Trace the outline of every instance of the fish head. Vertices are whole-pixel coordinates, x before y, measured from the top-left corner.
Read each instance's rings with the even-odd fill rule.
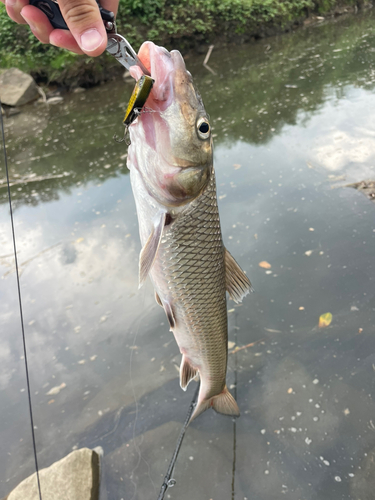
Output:
[[[175,50],[168,52],[165,48],[157,46],[151,42],[145,42],[140,49],[138,56],[151,74],[154,84],[145,106],[135,121],[130,125],[129,130],[131,143],[128,154],[128,165],[130,169],[136,168],[140,174],[147,190],[158,202],[166,206],[180,206],[196,198],[208,184],[212,169],[213,148],[210,124],[200,95],[194,86],[191,74],[187,71],[181,53]],[[132,66],[130,72],[137,81],[143,74],[139,66]]]

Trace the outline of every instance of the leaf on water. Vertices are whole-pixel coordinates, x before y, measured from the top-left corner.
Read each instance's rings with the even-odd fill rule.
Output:
[[[241,166],[240,164],[234,164],[233,166],[235,170],[237,170],[242,167]]]
[[[57,395],[60,391],[66,387],[66,383],[62,383],[60,386],[56,386],[49,390],[46,394],[48,396],[53,395]]]
[[[85,238],[81,237],[77,239],[76,242],[76,243],[80,243],[84,241],[84,239]]]
[[[322,314],[319,318],[319,325],[318,323],[319,328],[323,328],[328,326],[331,324],[332,320],[332,315],[330,312],[326,312],[328,313]]]
[[[271,268],[271,264],[266,261],[262,261],[258,264],[259,266],[260,267],[265,269],[269,269]]]
[[[235,342],[231,341],[228,341],[228,348],[231,349],[235,346]]]

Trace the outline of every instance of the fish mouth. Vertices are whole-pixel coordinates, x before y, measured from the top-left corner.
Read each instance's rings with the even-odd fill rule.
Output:
[[[179,51],[174,50],[170,52],[163,47],[157,46],[152,42],[148,41],[143,43],[139,50],[138,56],[141,61],[149,72],[154,81],[154,84],[146,105],[148,109],[161,112],[165,111],[171,103],[173,98],[173,88],[172,73],[179,69],[186,71],[185,63]],[[138,66],[132,66],[129,71],[132,77],[138,81],[143,74],[142,69]]]
[[[172,167],[182,169],[196,167],[195,163],[174,154],[170,142],[170,131],[166,121],[163,117],[168,111],[177,97],[178,91],[175,86],[176,75],[188,75],[182,55],[176,50],[169,51],[163,47],[155,45],[153,42],[147,41],[142,44],[139,50],[138,56],[154,80],[153,86],[149,96],[138,120],[141,121],[145,134],[146,141],[151,148],[158,153],[163,160]],[[139,66],[132,66],[129,71],[132,76],[138,81],[144,73]]]

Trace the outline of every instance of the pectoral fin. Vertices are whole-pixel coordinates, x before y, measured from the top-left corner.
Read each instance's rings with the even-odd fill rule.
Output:
[[[141,251],[139,259],[139,288],[142,286],[150,271],[154,262],[160,243],[164,226],[165,224],[166,213],[160,213],[157,218],[154,224],[154,227],[147,241]]]
[[[164,302],[163,306],[170,326],[170,331],[173,331],[174,327],[175,329],[176,322],[172,307],[171,306],[168,302]]]
[[[167,317],[169,325],[170,325],[170,331],[174,331],[173,330],[176,324],[176,322],[174,314],[172,307],[170,303],[166,301],[163,303],[159,296],[157,292],[155,290],[155,298],[157,303],[162,307],[163,307]]]
[[[226,280],[226,288],[231,298],[237,303],[241,302],[243,298],[251,291],[253,291],[250,281],[244,272],[227,249],[225,249],[225,258]]]
[[[184,354],[182,357],[180,368],[180,385],[183,390],[186,391],[187,387],[191,380],[195,379],[196,375],[197,377],[198,370],[192,367],[188,360],[186,358]]]

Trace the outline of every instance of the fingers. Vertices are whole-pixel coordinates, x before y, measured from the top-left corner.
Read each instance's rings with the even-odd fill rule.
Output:
[[[65,30],[53,29],[46,15],[34,6],[30,6],[28,0],[0,0],[3,4],[5,2],[8,14],[14,21],[24,24],[26,22],[29,24],[32,31],[42,43],[49,43],[72,51],[80,54],[85,53],[90,56],[98,56],[105,50],[107,43],[107,36],[96,0],[59,0],[59,5],[63,16],[70,30]],[[116,14],[118,9],[119,0],[102,0],[101,4],[103,8],[111,11]]]
[[[81,50],[85,53],[91,56],[95,56],[99,55],[105,50],[107,43],[107,37],[103,22],[101,18],[98,6],[95,0],[60,0],[59,5],[63,16],[72,34]]]
[[[71,32],[66,30],[56,29],[51,32],[50,37],[50,43],[55,46],[66,49],[70,51],[78,54],[82,54],[84,53],[80,48]]]
[[[10,18],[14,20],[16,22],[20,24],[25,24],[25,20],[24,19],[20,13],[23,7],[29,4],[28,0],[4,0],[6,1],[1,3],[5,3],[7,12]]]
[[[31,30],[36,37],[43,43],[49,43],[50,35],[53,29],[46,15],[40,10],[36,8],[29,5],[26,5],[21,11],[21,15],[24,21],[29,25]]]
[[[51,43],[60,47],[67,48],[78,53],[85,53],[90,56],[98,56],[104,51],[107,45],[107,34],[99,10],[96,0],[59,0],[59,5],[64,18],[69,28],[70,33],[62,30],[55,30],[51,33],[50,38]],[[117,14],[119,0],[104,0],[100,3],[102,7]]]
[[[69,28],[70,32],[65,32],[62,30],[54,30],[50,36],[50,42],[54,45],[68,49],[78,53],[85,53],[90,56],[98,56],[104,51],[107,45],[107,35],[97,4],[96,0],[60,0],[59,5],[64,18]],[[102,7],[113,12],[116,15],[118,8],[119,0],[105,0],[101,2]]]

